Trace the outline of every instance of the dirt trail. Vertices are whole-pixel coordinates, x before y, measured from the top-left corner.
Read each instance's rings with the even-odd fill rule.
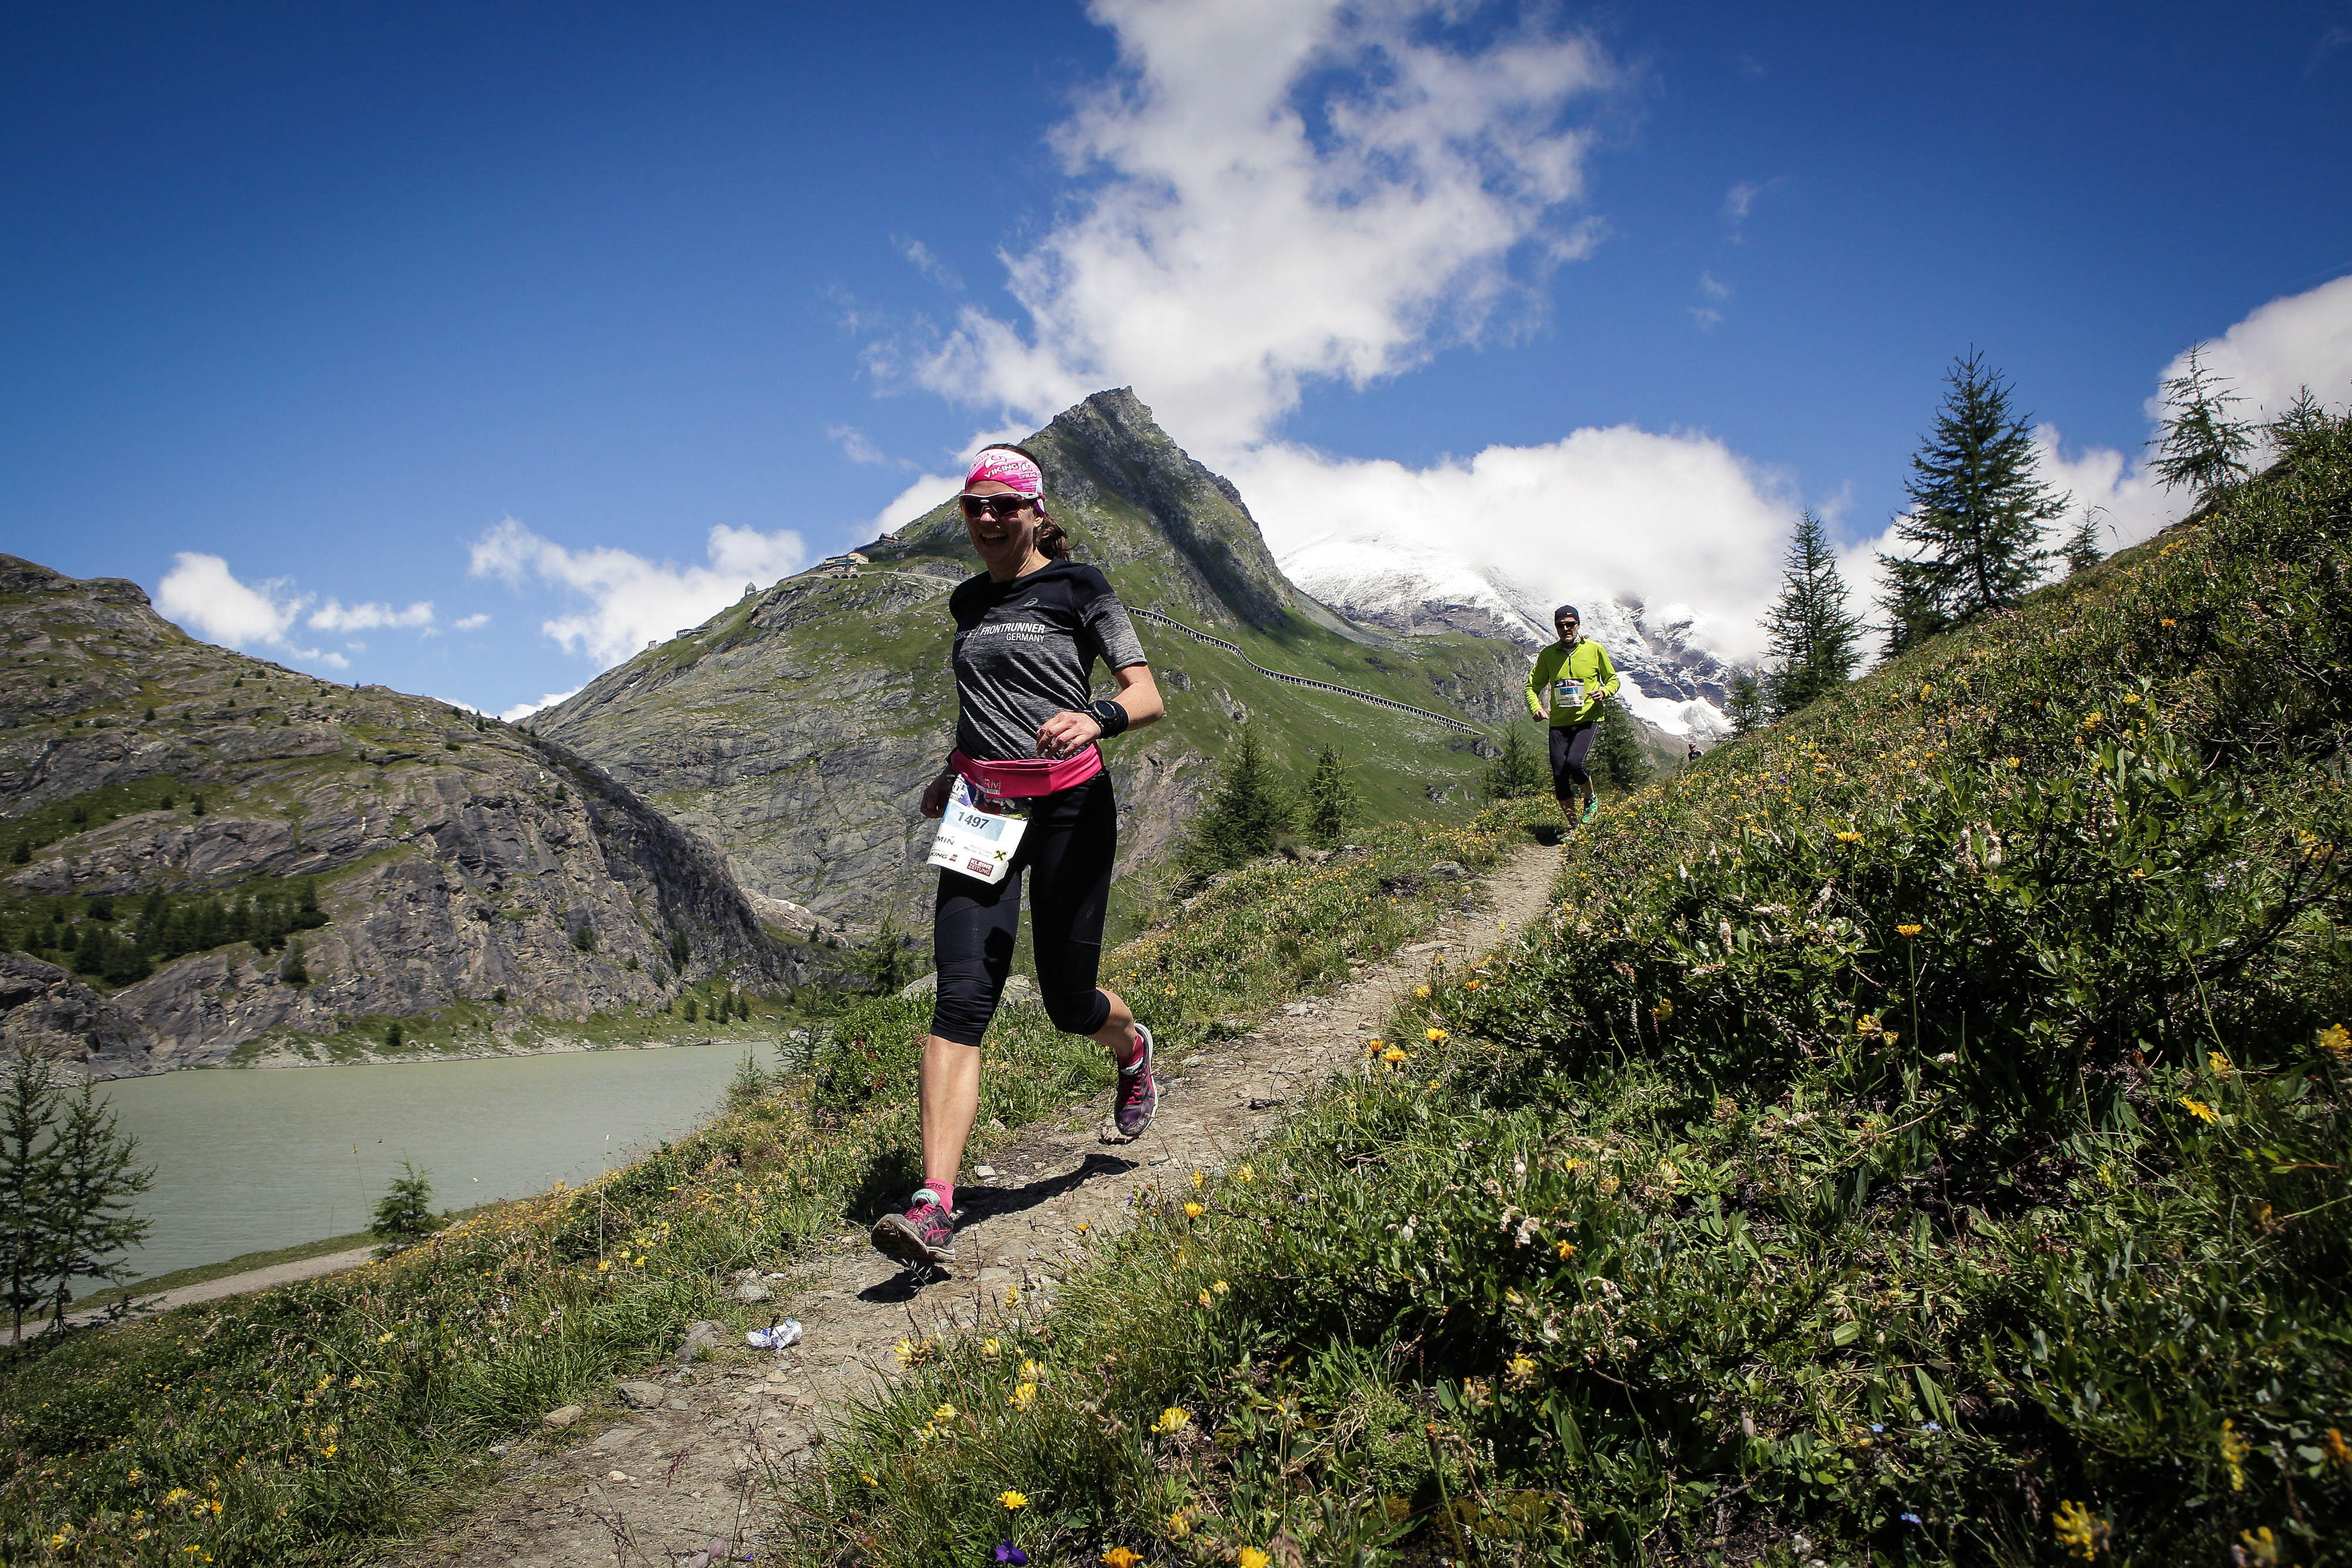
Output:
[[[1082,1260],[1082,1222],[1098,1233],[1117,1228],[1139,1187],[1199,1168],[1218,1169],[1322,1082],[1362,1061],[1362,1043],[1440,958],[1454,965],[1482,955],[1544,910],[1560,862],[1559,850],[1528,846],[1464,892],[1474,912],[1449,914],[1430,940],[1411,944],[1332,995],[1286,1006],[1246,1038],[1163,1061],[1161,1104],[1153,1128],[1138,1143],[1107,1146],[1097,1135],[1109,1096],[1024,1129],[1022,1140],[960,1189],[959,1263],[953,1276],[919,1284],[857,1235],[845,1235],[770,1285],[775,1307],[804,1322],[805,1341],[785,1353],[751,1352],[730,1333],[730,1348],[690,1366],[667,1365],[622,1383],[612,1407],[503,1449],[499,1474],[467,1512],[387,1558],[408,1568],[453,1561],[519,1568],[585,1568],[592,1563],[706,1568],[746,1557],[754,1543],[762,1497],[777,1478],[811,1458],[837,1413],[898,1375],[897,1341],[975,1322],[1018,1288],[1025,1310],[1050,1310],[1059,1277]]]

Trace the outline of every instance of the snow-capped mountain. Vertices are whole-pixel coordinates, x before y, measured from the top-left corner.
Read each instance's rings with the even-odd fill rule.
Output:
[[[1451,631],[1511,638],[1532,655],[1553,637],[1549,630],[1553,605],[1499,571],[1483,570],[1434,546],[1416,540],[1324,535],[1278,556],[1278,563],[1292,583],[1354,620],[1410,636]],[[1621,695],[1633,713],[1666,733],[1706,740],[1728,733],[1724,710],[1732,665],[1692,641],[1690,620],[1648,611],[1642,602],[1597,593],[1575,597],[1587,635],[1602,643],[1625,681]]]

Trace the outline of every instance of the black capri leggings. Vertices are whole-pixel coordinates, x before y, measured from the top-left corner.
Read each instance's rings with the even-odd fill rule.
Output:
[[[1116,804],[1109,777],[1104,772],[1076,787],[1029,802],[1029,822],[1004,878],[992,885],[951,871],[940,872],[935,913],[934,945],[938,978],[931,1033],[946,1040],[978,1047],[992,1018],[1013,958],[1024,873],[1034,873],[1031,879],[1033,945],[1041,999],[1055,1026],[1065,1032],[1087,1036],[1105,1027],[1109,999],[1096,987],[1101,942],[1117,844]]]
[[[1591,785],[1587,762],[1597,731],[1597,720],[1587,720],[1580,723],[1552,727],[1549,731],[1549,757],[1557,799],[1563,801],[1588,792]]]

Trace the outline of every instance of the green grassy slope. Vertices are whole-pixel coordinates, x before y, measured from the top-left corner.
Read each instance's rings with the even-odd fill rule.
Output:
[[[2343,746],[2352,712],[2352,431],[2156,541],[1911,656],[1616,809],[1570,845],[1553,918],[1479,975],[1455,975],[1398,1024],[1388,1068],[1334,1090],[1243,1166],[1171,1197],[1001,1358],[953,1343],[880,1406],[803,1493],[799,1547],[812,1562],[862,1542],[866,1562],[973,1563],[1006,1538],[1045,1563],[1131,1550],[1160,1562],[2301,1563],[2343,1562],[2352,1521],[2352,1142]]]

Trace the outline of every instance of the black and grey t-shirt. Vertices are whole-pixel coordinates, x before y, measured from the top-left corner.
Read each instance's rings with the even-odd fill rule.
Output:
[[[957,629],[951,655],[959,698],[957,747],[978,761],[1034,759],[1037,728],[1057,711],[1086,711],[1090,699],[1090,669],[1097,657],[1114,670],[1148,662],[1127,613],[1100,570],[1091,565],[1062,560],[1002,584],[983,573],[959,585],[949,602]]]

